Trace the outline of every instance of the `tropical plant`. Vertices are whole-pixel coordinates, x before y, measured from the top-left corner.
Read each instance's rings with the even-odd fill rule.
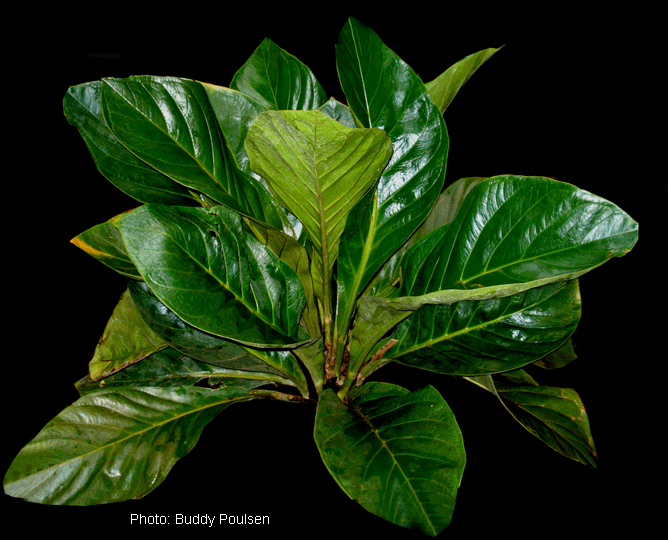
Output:
[[[553,449],[574,460],[595,468],[596,453],[582,400],[572,389],[540,386],[523,367],[559,368],[575,359],[570,339],[581,317],[578,277],[635,246],[638,224],[614,204],[570,184],[544,177],[501,176],[444,181],[449,143],[443,113],[466,80],[499,49],[487,49],[468,56],[426,85],[370,28],[351,18],[342,29],[336,49],[337,70],[348,105],[329,98],[308,67],[266,38],[234,76],[229,88],[176,77],[140,76],[91,82],[71,87],[63,100],[67,121],[78,128],[102,176],[143,205],[80,233],[72,242],[127,279],[127,288],[111,315],[85,376],[76,385],[81,397],[50,421],[13,461],[3,481],[6,494],[45,504],[90,505],[143,497],[159,485],[177,460],[192,450],[206,424],[232,403],[262,399],[317,405],[314,438],[324,464],[345,493],[370,512],[396,524],[435,535],[449,525],[466,460],[462,435],[450,407],[432,385],[412,390],[368,378],[389,362],[463,378],[494,394],[521,425]]]

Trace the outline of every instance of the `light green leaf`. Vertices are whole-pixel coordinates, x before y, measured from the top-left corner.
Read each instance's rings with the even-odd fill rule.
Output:
[[[121,234],[116,225],[117,216],[106,222],[97,225],[83,232],[71,240],[72,243],[99,261],[122,275],[134,279],[142,280],[142,278],[129,256],[123,242]]]
[[[350,129],[318,111],[279,111],[262,113],[252,126],[245,145],[251,161],[251,168],[265,179],[281,201],[303,224],[313,244],[331,269],[338,252],[338,243],[348,214],[357,201],[374,185],[392,153],[391,143],[381,129]]]
[[[493,54],[500,50],[500,48],[495,49],[489,48],[470,55],[461,60],[449,68],[434,80],[425,84],[428,90],[431,98],[443,113],[461,88],[479,67],[483,65]]]
[[[107,376],[143,359],[152,354],[168,346],[166,342],[152,331],[142,318],[128,290],[126,290],[121,297],[111,316],[99,341],[92,359],[89,363],[89,377],[94,381]]]

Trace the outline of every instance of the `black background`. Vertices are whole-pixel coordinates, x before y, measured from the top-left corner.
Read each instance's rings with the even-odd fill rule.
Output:
[[[612,261],[580,279],[584,313],[576,338],[579,360],[557,372],[532,371],[542,385],[575,387],[586,405],[600,458],[596,472],[555,453],[525,431],[490,395],[463,380],[397,367],[384,368],[375,378],[415,389],[429,382],[439,390],[454,411],[464,436],[468,459],[452,523],[442,537],[509,533],[526,539],[542,530],[557,534],[573,531],[582,536],[628,526],[642,529],[653,517],[641,468],[657,458],[655,433],[642,423],[658,413],[647,402],[659,384],[652,380],[658,365],[665,362],[665,337],[656,331],[657,319],[665,331],[665,316],[651,301],[665,276],[665,263],[656,263],[657,246],[665,251],[666,172],[649,168],[652,145],[635,146],[652,121],[651,94],[636,90],[650,87],[651,67],[644,56],[649,47],[626,33],[624,16],[598,25],[575,18],[556,28],[551,13],[536,18],[525,12],[524,23],[512,27],[501,22],[503,15],[480,11],[456,17],[443,13],[406,12],[382,16],[332,10],[306,18],[257,14],[251,5],[246,16],[198,13],[193,23],[175,11],[167,24],[148,16],[119,18],[118,27],[99,32],[95,17],[62,28],[62,35],[77,42],[69,49],[55,38],[27,54],[21,68],[21,87],[10,92],[5,107],[17,135],[6,158],[22,165],[5,170],[6,193],[16,210],[6,214],[5,297],[5,343],[3,471],[15,455],[52,417],[78,398],[73,383],[83,375],[107,320],[125,286],[123,279],[69,243],[71,237],[138,204],[118,191],[98,173],[77,130],[64,120],[61,101],[69,86],[109,76],[174,75],[225,86],[265,36],[307,64],[330,95],[344,101],[337,79],[333,44],[350,13],[370,27],[427,82],[465,56],[485,48],[505,45],[462,89],[445,114],[450,143],[446,184],[462,177],[513,174],[550,176],[573,184],[617,203],[641,224],[640,242],[629,256]],[[312,537],[359,537],[377,533],[419,537],[367,513],[342,492],[322,464],[311,434],[316,407],[272,402],[250,402],[232,406],[206,427],[194,451],[177,463],[161,486],[142,500],[88,508],[46,507],[1,496],[6,519],[26,519],[36,529],[118,533],[130,528],[131,513],[166,516],[173,525],[176,514],[269,515],[270,526],[213,527],[208,533],[237,538],[284,533]],[[170,531],[191,534],[202,528],[169,526]],[[159,527],[134,528],[133,532],[163,533]]]

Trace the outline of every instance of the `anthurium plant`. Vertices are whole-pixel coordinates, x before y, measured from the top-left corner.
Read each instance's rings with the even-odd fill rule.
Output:
[[[546,177],[506,175],[445,180],[449,141],[443,114],[465,81],[499,49],[487,49],[468,56],[427,84],[369,28],[351,18],[341,31],[336,49],[336,65],[346,104],[328,96],[308,67],[266,38],[225,87],[176,77],[146,76],[102,80],[71,87],[63,100],[66,119],[78,129],[102,176],[141,204],[77,235],[71,242],[125,278],[128,286],[111,315],[88,368],[88,374],[76,383],[81,398],[58,414],[18,454],[4,477],[4,493],[34,502],[59,505],[91,505],[144,497],[161,483],[177,460],[191,452],[203,429],[230,405],[251,400],[275,400],[316,407],[313,448],[342,490],[365,509],[393,523],[434,536],[450,524],[466,461],[462,433],[445,398],[430,384],[413,391],[381,380],[376,372],[390,363],[453,376],[491,392],[523,427],[558,453],[595,468],[596,452],[583,402],[573,389],[541,386],[523,367],[532,364],[544,369],[560,368],[574,359],[571,338],[582,314],[578,278],[612,258],[627,255],[638,239],[638,224],[616,205],[573,185]]]

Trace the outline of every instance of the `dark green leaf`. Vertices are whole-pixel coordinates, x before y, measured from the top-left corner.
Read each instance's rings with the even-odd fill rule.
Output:
[[[245,94],[269,110],[309,110],[318,108],[327,101],[327,96],[310,69],[293,56],[279,47],[266,37],[249,59],[236,73],[230,85],[230,89],[237,90]]]
[[[241,208],[237,201],[242,200],[242,189],[236,181],[222,135],[203,87],[198,82],[172,77],[141,76],[124,79],[105,79],[102,89],[102,107],[105,121],[119,141],[140,159],[177,182],[207,195],[219,203]]]
[[[520,424],[536,437],[561,454],[596,469],[596,451],[591,433],[588,417],[580,397],[573,389],[540,386],[522,369],[496,375],[468,378],[473,382],[495,394],[504,406]]]
[[[267,365],[264,372],[255,372],[237,368],[242,367],[248,367],[237,359],[227,361],[231,368],[227,368],[198,361],[182,354],[171,348],[167,348],[152,354],[140,362],[130,365],[124,369],[97,381],[93,381],[87,376],[76,383],[77,390],[83,395],[103,389],[132,386],[159,386],[163,387],[176,386],[192,386],[207,378],[210,386],[220,386],[243,385],[250,380],[255,387],[262,380],[261,384],[270,383],[275,383],[294,386],[293,382],[286,379],[278,372],[270,373]]]
[[[260,113],[268,109],[243,93],[229,88],[216,86],[206,83],[202,83],[211,103],[213,110],[239,168],[246,172],[250,172],[244,144],[250,126]]]
[[[184,186],[176,182],[138,158],[119,142],[107,125],[102,112],[101,98],[102,80],[70,87],[64,99],[64,112],[69,123],[77,127],[91,154],[99,171],[114,185],[126,194],[143,203],[153,202],[158,203],[193,206],[198,204],[198,199]]]
[[[497,299],[477,301],[464,301],[447,305],[425,305],[399,324],[393,337],[397,342],[386,357],[400,363],[441,373],[464,375],[477,375],[512,370],[534,361],[563,345],[576,328],[579,321],[581,305],[577,279],[534,288],[518,294]]]
[[[368,511],[393,523],[434,536],[450,524],[458,489],[466,461],[462,436],[453,413],[438,392],[431,386],[412,392],[393,384],[368,383],[356,391],[349,406],[340,401],[331,389],[325,390],[320,398],[316,415],[315,439],[324,463],[342,489]]]
[[[152,491],[162,482],[176,461],[190,452],[196,443],[203,429],[215,416],[232,403],[252,399],[247,389],[233,387],[216,390],[187,386],[169,388],[153,387],[120,388],[100,391],[83,396],[49,422],[29,444],[20,451],[5,475],[4,486],[6,494],[39,503],[63,505],[89,505],[140,498]]]
[[[545,369],[556,369],[565,366],[577,358],[572,339],[569,339],[564,345],[550,354],[535,362],[533,364]]]
[[[220,367],[230,372],[230,376],[266,380],[272,380],[297,387],[304,396],[308,394],[307,384],[303,373],[296,360],[289,351],[266,349],[256,349],[246,348],[211,334],[207,334],[186,323],[159,301],[144,282],[130,281],[129,289],[141,315],[150,328],[170,345],[188,357]]]
[[[352,212],[356,219],[347,222],[342,239],[338,267],[338,340],[344,339],[359,296],[380,268],[417,228],[427,216],[443,186],[448,148],[448,135],[441,113],[431,100],[425,87],[413,70],[382,42],[374,32],[354,19],[350,19],[340,34],[336,52],[339,77],[350,108],[359,125],[384,129],[392,141],[393,155],[378,183],[377,189],[371,192],[359,202]],[[343,350],[340,342],[338,348],[339,362]]]
[[[578,276],[602,264],[614,256],[622,256],[630,251],[637,240],[638,224],[614,204],[572,185],[547,178],[505,175],[494,177],[478,183],[469,192],[452,222],[436,229],[413,245],[403,258],[404,294],[412,296],[449,288],[467,288],[524,282],[557,277],[568,279]]]
[[[118,225],[128,252],[145,281],[160,301],[187,323],[201,330],[250,346],[287,348],[302,340],[298,337],[299,323],[305,303],[304,293],[298,276],[271,251],[242,229],[240,216],[223,206],[207,209],[146,205],[120,218]]]
[[[319,110],[335,120],[350,128],[357,128],[358,126],[349,108],[345,105],[341,103],[334,98],[330,98],[324,105],[319,108]]]

